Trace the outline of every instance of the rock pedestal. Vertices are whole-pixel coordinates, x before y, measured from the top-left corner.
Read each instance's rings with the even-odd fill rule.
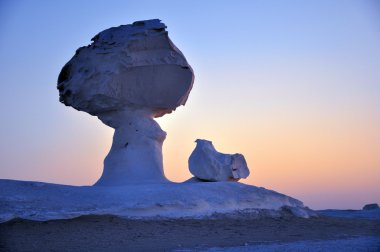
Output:
[[[145,183],[161,183],[169,181],[165,177],[163,168],[162,151],[162,144],[166,137],[166,133],[162,130],[158,124],[146,110],[135,110],[133,111],[126,111],[110,112],[98,117],[104,122],[115,129],[112,146],[107,156],[104,161],[104,168],[102,176],[95,185],[105,186],[114,185],[136,184]]]

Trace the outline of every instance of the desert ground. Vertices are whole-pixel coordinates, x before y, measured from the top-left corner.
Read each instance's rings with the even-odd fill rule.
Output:
[[[14,219],[0,224],[0,251],[7,251],[196,251],[205,250],[218,251],[235,246],[235,251],[244,250],[239,248],[252,248],[245,251],[253,251],[255,247],[262,248],[269,244],[278,244],[307,241],[327,241],[342,240],[363,237],[372,237],[361,242],[362,250],[356,250],[350,245],[351,251],[380,251],[380,220],[372,219],[350,218],[320,216],[307,219],[290,216],[284,216],[280,218],[263,218],[259,219],[246,217],[242,218],[237,217],[219,216],[217,218],[195,219],[132,220],[109,215],[93,216],[82,216],[74,219],[43,221],[35,221],[20,219]],[[262,251],[282,251],[281,250],[259,250]]]

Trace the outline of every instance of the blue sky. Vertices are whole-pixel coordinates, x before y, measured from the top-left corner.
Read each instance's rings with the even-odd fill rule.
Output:
[[[227,152],[242,152],[246,157],[253,172],[251,178],[245,182],[275,189],[299,198],[314,207],[359,207],[368,201],[380,201],[380,190],[375,188],[375,180],[380,181],[380,157],[376,154],[380,147],[380,4],[376,1],[64,1],[2,1],[0,5],[0,112],[3,118],[0,127],[0,177],[25,180],[36,180],[77,185],[93,183],[101,173],[103,159],[111,143],[112,131],[95,118],[62,105],[58,101],[56,81],[60,69],[72,56],[78,47],[89,44],[92,37],[106,28],[145,19],[159,18],[168,26],[169,36],[185,55],[195,72],[196,80],[187,105],[174,113],[158,120],[168,135],[164,146],[165,170],[169,178],[178,181],[188,178],[187,159],[194,147],[193,141],[197,138],[207,138],[218,144],[221,150]],[[346,184],[336,186],[337,174],[347,174]],[[340,197],[356,189],[357,196],[354,201]],[[357,184],[348,178],[359,177],[358,173],[364,176]],[[285,183],[278,174],[287,174]],[[336,190],[323,201],[329,190]],[[318,194],[321,183],[325,189]],[[290,160],[284,153],[295,156]],[[299,157],[305,162],[295,161]]]

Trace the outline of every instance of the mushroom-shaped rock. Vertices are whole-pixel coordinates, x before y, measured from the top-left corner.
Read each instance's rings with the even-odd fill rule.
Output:
[[[211,141],[198,139],[196,141],[197,144],[196,147],[192,153],[189,158],[189,169],[192,174],[197,178],[206,181],[237,181],[242,178],[247,178],[250,173],[247,164],[243,155],[241,154],[224,154],[217,151],[214,147]]]
[[[103,173],[96,185],[123,185],[135,183],[158,183],[167,181],[164,175],[162,160],[162,143],[167,135],[154,120],[153,117],[159,117],[171,112],[181,105],[185,104],[193,84],[194,76],[192,69],[181,52],[168,37],[165,24],[161,23],[158,19],[133,22],[133,24],[110,28],[101,32],[93,38],[90,45],[79,48],[69,62],[64,66],[59,75],[57,87],[59,91],[61,102],[76,109],[96,116],[105,124],[115,129],[112,147],[104,162],[104,168]]]

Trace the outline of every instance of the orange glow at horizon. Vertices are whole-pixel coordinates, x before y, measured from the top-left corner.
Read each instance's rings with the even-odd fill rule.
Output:
[[[217,5],[212,1],[184,1],[174,5],[170,2],[150,1],[149,8],[137,1],[121,1],[104,9],[104,4],[96,1],[90,5],[83,1],[44,1],[43,6],[31,1],[1,1],[1,35],[0,44],[1,113],[3,120],[0,126],[0,179],[30,180],[73,185],[93,185],[103,172],[103,163],[112,143],[113,129],[102,124],[96,117],[59,104],[56,86],[58,73],[78,47],[88,44],[93,36],[104,29],[155,17],[162,19],[167,26],[171,40],[182,51],[195,73],[195,82],[186,105],[169,114],[157,119],[162,129],[168,133],[163,145],[164,170],[167,177],[176,183],[191,178],[187,163],[197,138],[211,140],[218,151],[225,153],[240,153],[244,155],[252,174],[241,182],[275,190],[298,199],[313,208],[361,208],[364,204],[380,202],[380,39],[378,3],[374,1],[298,1],[296,5],[283,1],[219,1]],[[72,13],[69,19],[60,13]]]
[[[328,201],[331,205],[325,204],[326,207],[334,207],[334,195],[342,201],[345,197],[347,207],[351,197],[363,197],[359,194],[365,186],[369,197],[380,199],[380,190],[378,186],[380,179],[380,121],[375,116],[359,110],[348,114],[329,112],[316,116],[302,115],[296,118],[288,117],[271,117],[261,120],[257,118],[251,121],[247,118],[236,117],[233,121],[239,123],[238,127],[233,125],[229,122],[213,124],[214,118],[209,120],[205,126],[200,120],[191,127],[181,127],[181,123],[172,126],[166,119],[159,119],[164,129],[169,133],[164,145],[164,155],[165,173],[169,179],[178,182],[188,179],[191,175],[188,170],[187,160],[195,145],[194,141],[197,137],[211,140],[218,151],[226,153],[242,153],[246,158],[252,174],[241,182],[268,188],[279,191],[300,199],[312,207],[323,201]],[[308,204],[308,195],[314,195],[313,199]],[[176,115],[167,120],[175,120]],[[192,118],[185,121],[197,121]],[[190,130],[182,133],[183,129]]]

